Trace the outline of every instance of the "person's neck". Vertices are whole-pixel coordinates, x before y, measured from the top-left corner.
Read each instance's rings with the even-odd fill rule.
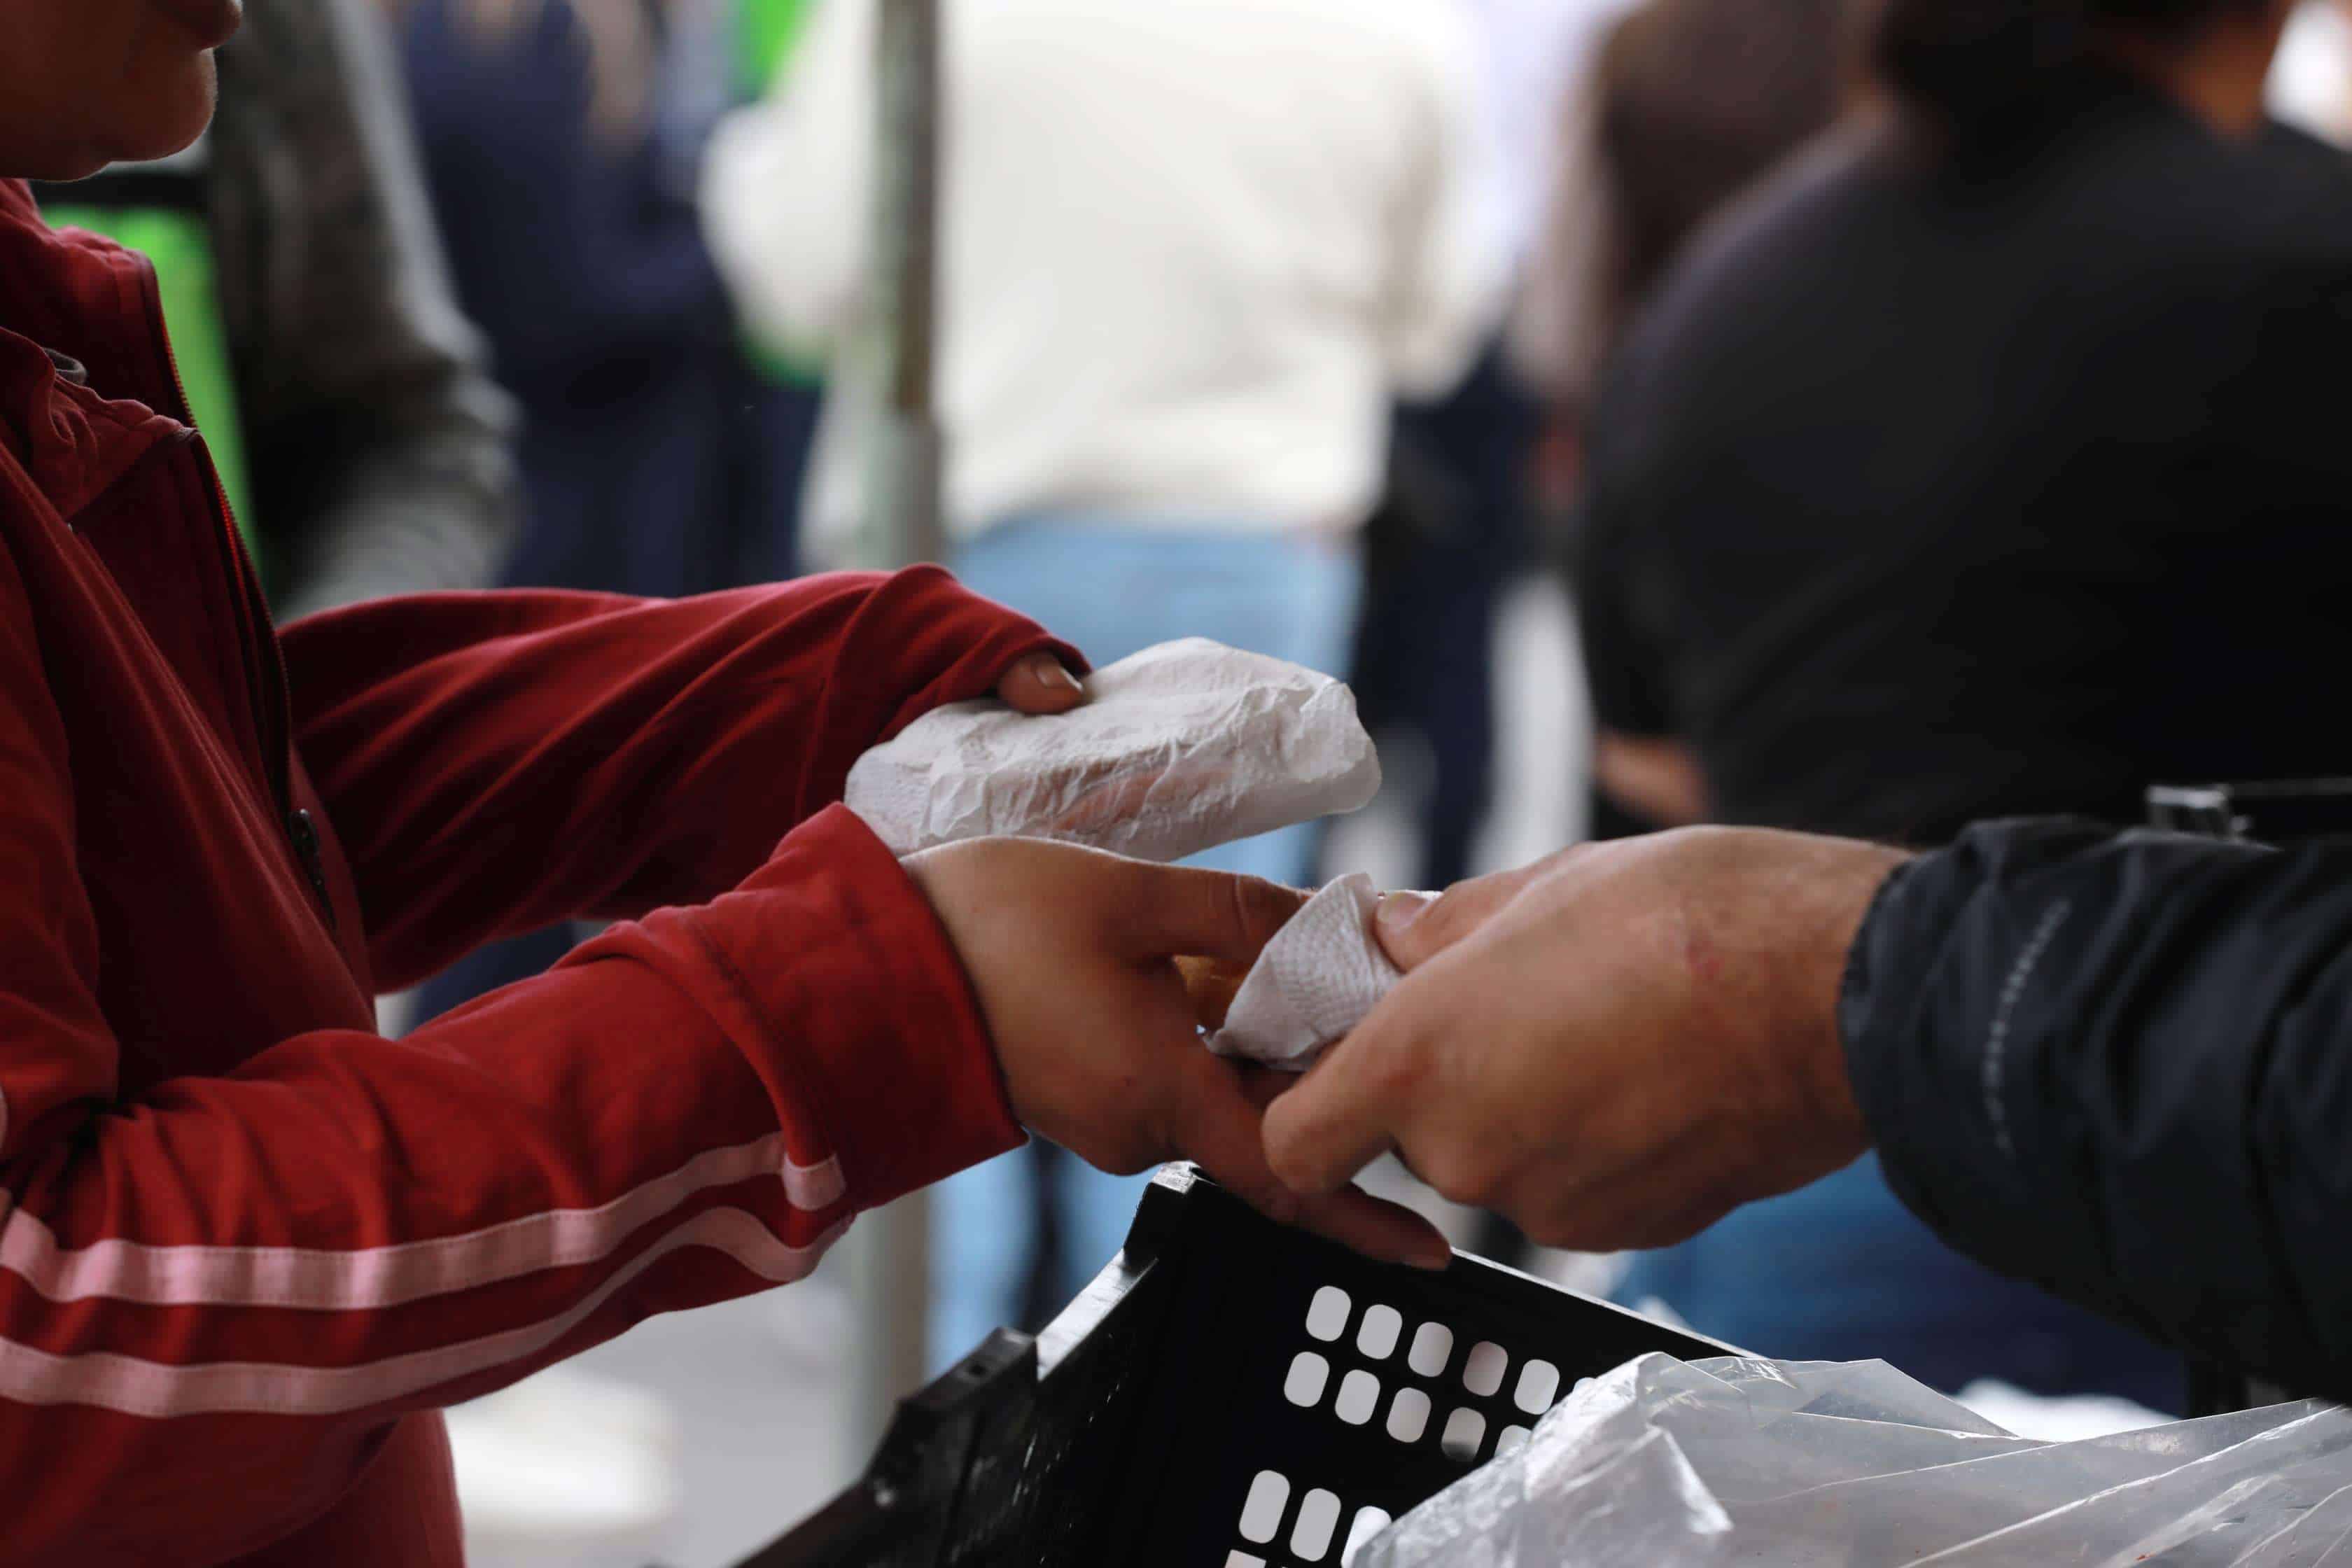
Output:
[[[2157,89],[2223,137],[2252,138],[2265,122],[2265,86],[2286,22],[2287,6],[2273,5],[2256,16],[2229,15],[2187,43],[2150,37],[2142,33],[2116,31],[2099,38],[2098,50],[2116,65]]]

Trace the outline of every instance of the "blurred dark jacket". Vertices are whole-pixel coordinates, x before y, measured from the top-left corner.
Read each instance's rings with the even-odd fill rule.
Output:
[[[2337,713],[2352,510],[2352,447],[2341,430],[2341,381],[2352,351],[2352,162],[2284,127],[2231,142],[2126,77],[2083,65],[2053,94],[2047,132],[2014,167],[1965,170],[1926,156],[1891,122],[1840,132],[1706,237],[1627,342],[1595,414],[1584,524],[1583,627],[1602,721],[1628,733],[1681,735],[1698,750],[1721,819],[1935,844],[1983,816],[2074,811],[2133,821],[2150,782],[2305,776],[2352,771]]]
[[[363,0],[270,0],[248,7],[241,34],[220,52],[221,102],[209,140],[208,203],[215,245],[221,307],[235,366],[258,527],[274,548],[280,618],[386,595],[488,584],[517,526],[509,403],[488,377],[477,336],[454,303],[382,22]]]
[[[503,574],[508,583],[676,595],[714,590],[766,572],[749,571],[740,415],[753,393],[730,304],[703,244],[698,211],[656,122],[652,90],[615,92],[607,48],[568,0],[525,0],[498,8],[455,0],[411,0],[402,16],[404,58],[425,168],[461,301],[490,339],[497,374],[524,406],[520,447],[529,517]],[[608,106],[615,97],[639,99],[635,111],[616,118]],[[614,26],[610,5],[593,20]]]

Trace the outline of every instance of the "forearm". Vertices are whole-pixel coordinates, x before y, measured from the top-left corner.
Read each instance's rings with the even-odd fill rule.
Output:
[[[2352,1015],[2352,848],[2319,847],[2284,852],[2060,822],[1984,826],[1899,874],[1881,896],[1856,943],[1841,1018],[1854,1086],[1891,1180],[1910,1205],[1963,1251],[2182,1344],[2320,1389],[2352,1388],[2352,1273],[2338,1261],[2345,1123],[2337,1084]]]
[[[1035,626],[927,568],[895,575],[845,574],[672,602],[547,592],[434,595],[372,604],[297,623],[284,634],[300,751],[354,866],[379,982],[389,988],[413,982],[484,941],[582,913],[610,918],[709,898],[754,869],[781,834],[840,797],[849,767],[866,751],[929,708],[985,694],[1018,658],[1045,649],[1078,660]]]
[[[604,935],[545,977],[504,991],[397,1042],[342,1031],[299,1036],[220,1078],[183,1078],[99,1110],[60,1104],[14,1138],[5,1181],[15,1201],[0,1231],[0,1447],[12,1512],[0,1563],[49,1562],[106,1510],[109,1538],[149,1542],[123,1560],[215,1561],[294,1522],[346,1485],[371,1433],[397,1415],[481,1394],[661,1312],[800,1279],[856,1213],[1016,1142],[983,1030],[946,936],[885,848],[845,813],[810,826],[741,889],[701,909],[668,910]],[[28,1114],[37,1078],[9,1084]]]

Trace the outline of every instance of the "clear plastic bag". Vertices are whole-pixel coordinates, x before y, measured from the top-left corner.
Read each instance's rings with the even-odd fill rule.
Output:
[[[2047,1444],[2013,1436],[1880,1363],[1776,1363],[1736,1357],[1686,1363],[1652,1354],[1585,1384],[1544,1418],[1530,1439],[1409,1514],[1355,1556],[1351,1568],[1648,1568],[1657,1564],[1740,1564],[1744,1568],[1912,1565],[2073,1564],[2099,1568],[2161,1562],[2169,1568],[2352,1567],[2352,1412],[2315,1400],[2074,1442]]]

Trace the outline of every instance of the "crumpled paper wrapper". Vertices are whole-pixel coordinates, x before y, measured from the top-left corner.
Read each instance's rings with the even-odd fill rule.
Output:
[[[972,837],[1009,836],[1057,839],[1155,861],[1173,861],[1221,844],[1366,805],[1381,784],[1377,754],[1345,684],[1298,666],[1196,638],[1160,645],[1097,672],[1086,682],[1090,700],[1066,714],[1030,717],[987,700],[940,707],[859,759],[849,774],[845,802],[899,856]]]
[[[1370,877],[1359,872],[1327,884],[1268,943],[1234,995],[1223,1026],[1208,1041],[1213,1051],[1287,1071],[1303,1072],[1332,1044],[1349,1033],[1402,976],[1379,944],[1372,923],[1380,898]]]

